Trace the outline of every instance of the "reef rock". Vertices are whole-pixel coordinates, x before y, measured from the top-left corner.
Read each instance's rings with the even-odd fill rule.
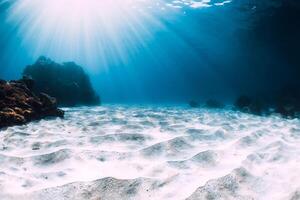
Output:
[[[275,107],[275,112],[280,114],[284,117],[292,117],[290,118],[296,117],[299,115],[300,111],[300,90],[295,86],[290,86],[284,88],[280,91],[278,96],[276,100]]]
[[[194,100],[190,100],[192,101],[188,101],[190,102],[188,103],[191,108],[196,108],[200,106],[200,104],[196,101]]]
[[[208,108],[224,108],[224,104],[218,101],[219,100],[210,99],[206,101],[205,106]]]
[[[95,105],[100,104],[100,98],[96,94],[93,89],[91,84],[89,78],[82,68],[73,62],[69,62],[61,64],[56,63],[48,58],[44,57],[40,57],[35,64],[26,67],[23,72],[23,75],[30,77],[35,80],[35,84],[32,90],[37,93],[46,93],[56,98],[59,105],[67,106],[86,105]]]
[[[47,117],[63,117],[65,112],[57,108],[56,99],[51,97],[46,94],[41,94],[38,98],[27,86],[33,86],[34,83],[32,79],[25,78],[18,81],[12,81],[8,82],[0,79],[0,128],[15,125],[21,125],[31,121],[41,119]]]
[[[251,97],[245,96],[240,96],[236,101],[234,105],[235,105],[235,108],[243,112],[251,113],[252,114],[261,115],[264,111],[265,107],[264,109],[263,103],[260,100],[256,99],[252,99]]]

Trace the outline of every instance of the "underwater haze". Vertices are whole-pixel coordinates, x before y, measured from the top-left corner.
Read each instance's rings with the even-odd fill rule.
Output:
[[[300,0],[0,0],[0,200],[214,200],[300,200]]]
[[[274,1],[236,0],[231,1],[213,0],[192,1],[188,0],[171,1],[167,0],[132,0],[118,1],[107,0],[101,1],[63,0],[2,0],[0,4],[0,44],[1,48],[0,59],[0,77],[4,79],[14,79],[19,78],[25,66],[34,63],[41,54],[50,58],[57,62],[73,61],[82,66],[90,76],[94,86],[104,102],[109,103],[135,102],[133,103],[150,102],[160,103],[165,102],[185,102],[191,99],[200,100],[210,98],[218,98],[224,101],[231,100],[241,94],[266,96],[273,95],[276,91],[287,85],[299,85],[299,34],[299,2],[291,0],[284,1],[278,0]]]

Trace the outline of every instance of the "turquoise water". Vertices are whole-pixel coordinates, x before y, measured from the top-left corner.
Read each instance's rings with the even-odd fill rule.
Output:
[[[291,0],[286,1],[286,5],[281,7],[281,0],[271,1],[243,1],[235,0],[231,1],[215,0],[200,1],[183,0],[179,1],[147,0],[131,0],[119,1],[105,0],[100,2],[95,0],[84,1],[76,0],[51,1],[25,0],[19,1],[1,0],[0,17],[1,49],[0,58],[0,78],[11,79],[18,78],[26,65],[31,64],[41,55],[45,55],[58,62],[73,61],[83,66],[90,75],[94,86],[101,95],[104,102],[146,102],[150,103],[173,102],[185,102],[191,99],[217,98],[227,101],[242,93],[268,96],[271,91],[290,83],[299,83],[298,74],[298,61],[295,49],[298,43],[297,34],[298,5]],[[284,37],[285,44],[281,42]]]

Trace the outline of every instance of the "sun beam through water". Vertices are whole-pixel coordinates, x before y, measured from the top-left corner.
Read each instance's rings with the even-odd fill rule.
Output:
[[[139,0],[77,0],[24,0],[20,1],[16,1],[10,9],[9,13],[8,22],[15,24],[16,29],[22,37],[22,45],[31,45],[31,53],[36,56],[43,54],[52,55],[57,58],[70,59],[79,57],[79,55],[84,55],[87,59],[92,56],[97,52],[99,58],[103,60],[110,56],[106,54],[112,54],[122,59],[126,59],[124,52],[128,47],[134,50],[133,44],[137,42],[141,44],[150,36],[150,31],[145,27],[144,23],[158,23],[154,17],[148,10],[148,6],[147,1]],[[60,56],[56,55],[57,50],[60,50]]]
[[[171,32],[162,22],[161,17],[167,13],[184,13],[183,6],[192,9],[203,7],[219,6],[215,2],[208,0],[195,1],[185,0],[176,1],[162,0],[41,0],[17,0],[13,2],[8,11],[7,21],[14,26],[21,39],[21,44],[34,59],[41,55],[46,55],[59,61],[72,60],[79,58],[85,65],[92,66],[109,66],[113,62],[126,63],[131,54],[138,53],[140,48],[147,48],[147,45],[158,29],[160,31],[165,30]],[[97,64],[95,64],[95,58],[97,58]],[[231,1],[221,1],[227,3]]]

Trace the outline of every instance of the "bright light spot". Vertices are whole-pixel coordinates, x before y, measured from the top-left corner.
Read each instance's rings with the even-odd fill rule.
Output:
[[[28,54],[36,58],[41,55],[48,56],[56,60],[61,61],[78,59],[88,61],[101,61],[101,67],[105,66],[109,66],[109,62],[116,64],[119,62],[125,63],[129,57],[139,53],[140,48],[147,48],[147,41],[156,36],[154,31],[166,29],[160,15],[168,14],[170,11],[186,13],[180,9],[207,7],[214,6],[211,0],[200,0],[196,1],[192,0],[14,0],[8,12],[8,22],[14,26],[21,39],[20,47],[24,46],[28,50]],[[88,66],[94,63],[85,62]]]
[[[9,13],[8,21],[15,25],[22,39],[22,45],[31,46],[31,53],[36,57],[42,54],[50,56],[59,60],[64,60],[83,57],[87,60],[92,57],[104,61],[113,56],[125,62],[128,50],[134,51],[134,44],[138,43],[143,46],[144,41],[151,36],[150,30],[144,24],[158,23],[149,10],[148,0],[17,0],[10,9]]]

